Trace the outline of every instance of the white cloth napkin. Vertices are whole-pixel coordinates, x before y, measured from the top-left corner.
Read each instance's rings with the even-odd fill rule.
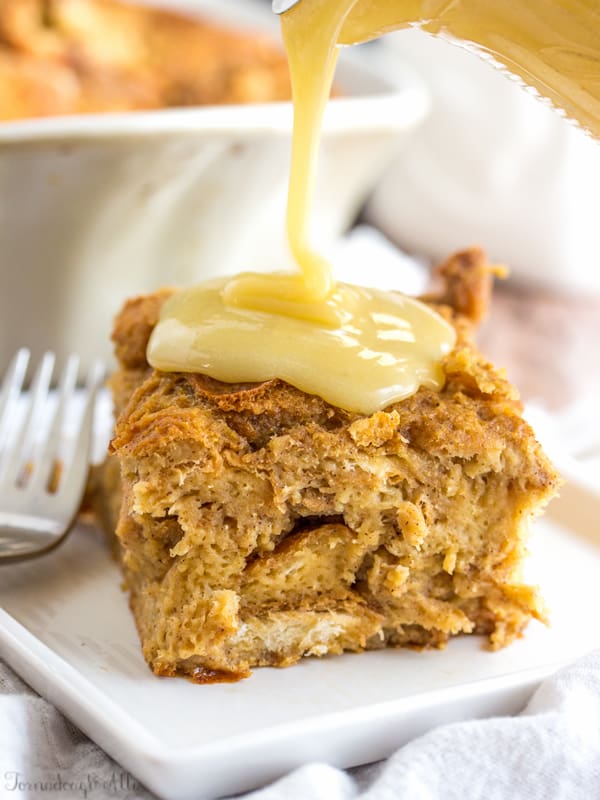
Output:
[[[589,267],[598,261],[600,234],[597,217],[600,200],[600,143],[563,120],[558,113],[485,61],[447,41],[414,28],[384,37],[370,55],[375,65],[392,79],[403,72],[405,63],[414,68],[431,95],[431,113],[403,148],[394,164],[389,165],[376,188],[365,216],[405,249],[439,259],[471,242],[482,245],[494,261],[509,264],[513,278],[536,285],[600,295],[600,272]]]
[[[600,797],[600,649],[545,680],[519,716],[463,722],[442,726],[406,745],[386,761],[345,772],[323,764],[309,764],[264,789],[244,796],[245,800],[545,800],[583,800]],[[0,660],[0,797],[4,800],[152,800],[153,796],[68,722],[51,705],[36,695]],[[198,799],[202,798],[202,787],[198,786]]]

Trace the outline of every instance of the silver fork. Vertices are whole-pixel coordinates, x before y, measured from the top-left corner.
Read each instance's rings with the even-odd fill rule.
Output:
[[[45,440],[39,441],[39,432],[48,413],[49,395],[55,359],[54,354],[46,353],[38,366],[27,397],[22,399],[24,381],[30,357],[29,350],[21,349],[14,357],[5,376],[0,397],[0,565],[32,558],[47,553],[63,541],[73,525],[85,490],[91,450],[95,402],[98,388],[105,372],[99,361],[91,368],[86,382],[82,414],[73,436],[70,457],[66,462],[61,456],[61,443],[64,437],[65,422],[69,419],[76,390],[79,362],[78,356],[70,356],[60,378],[56,406]],[[23,422],[19,422],[25,401],[27,405]]]

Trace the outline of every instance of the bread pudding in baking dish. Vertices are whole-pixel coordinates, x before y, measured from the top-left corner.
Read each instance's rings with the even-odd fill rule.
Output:
[[[0,120],[95,112],[122,111],[230,103],[264,102],[289,99],[290,91],[287,63],[283,51],[267,37],[260,34],[233,30],[218,24],[166,10],[112,0],[0,0]]]
[[[457,344],[442,362],[446,381],[441,391],[425,388],[371,415],[347,412],[278,379],[256,384],[227,384],[202,375],[152,370],[146,359],[147,342],[171,289],[128,301],[117,318],[113,336],[119,366],[111,381],[118,419],[98,498],[106,528],[113,531],[146,661],[158,675],[189,675],[200,682],[244,678],[254,666],[289,666],[304,657],[393,646],[440,647],[456,634],[486,633],[493,649],[517,638],[532,618],[546,619],[538,591],[520,580],[529,523],[557,490],[558,477],[523,418],[516,389],[476,350],[472,335],[489,299],[492,270],[479,249],[454,255],[438,269],[442,289],[422,299],[456,327]]]

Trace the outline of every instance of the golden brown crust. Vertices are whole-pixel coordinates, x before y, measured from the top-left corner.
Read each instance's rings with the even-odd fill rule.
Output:
[[[113,379],[120,411],[111,448],[121,466],[123,497],[117,530],[132,605],[147,660],[158,674],[214,671],[242,675],[255,665],[289,665],[304,656],[386,646],[441,646],[456,633],[486,632],[493,648],[509,643],[533,618],[544,619],[544,610],[535,590],[520,583],[519,572],[525,550],[526,524],[557,490],[558,478],[522,417],[517,392],[474,348],[470,336],[488,295],[491,270],[479,250],[452,258],[438,270],[446,282],[434,305],[457,326],[458,344],[444,362],[447,381],[441,393],[426,389],[369,417],[347,413],[278,380],[255,384],[225,384],[203,376],[151,371],[143,359],[144,348],[165,294],[131,300],[116,321],[114,337],[123,364]]]
[[[283,53],[262,35],[243,33],[174,12],[111,0],[0,0],[0,120],[59,114],[147,109],[210,104],[260,102],[289,99],[290,93],[287,65]]]
[[[127,369],[147,369],[146,351],[148,340],[153,329],[157,323],[162,306],[175,290],[171,288],[163,288],[150,295],[137,296],[126,301],[123,308],[116,319],[111,338],[115,347],[115,355],[121,366]]]
[[[505,271],[502,267],[490,265],[483,250],[477,246],[456,253],[436,267],[434,273],[438,280],[438,291],[423,296],[421,300],[441,306],[448,306],[454,314],[474,326],[478,325],[485,317],[490,303],[494,276],[503,278]]]

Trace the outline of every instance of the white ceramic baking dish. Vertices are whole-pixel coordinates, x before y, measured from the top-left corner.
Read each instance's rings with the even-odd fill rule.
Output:
[[[69,351],[80,351],[85,363],[98,354],[108,357],[111,319],[125,297],[166,284],[186,284],[215,275],[250,269],[279,269],[290,266],[283,233],[292,112],[289,103],[97,115],[0,123],[0,368],[4,368],[13,350],[25,344],[38,353],[49,346],[63,356]],[[391,83],[368,68],[368,59],[358,56],[341,62],[338,81],[346,96],[331,102],[326,115],[319,184],[314,215],[315,239],[327,245],[347,227],[383,169],[425,114],[428,102],[426,91],[410,70],[396,70]],[[201,3],[203,11],[217,7],[218,15],[245,21],[250,10],[254,19],[273,25],[268,5],[257,7],[230,2]]]

